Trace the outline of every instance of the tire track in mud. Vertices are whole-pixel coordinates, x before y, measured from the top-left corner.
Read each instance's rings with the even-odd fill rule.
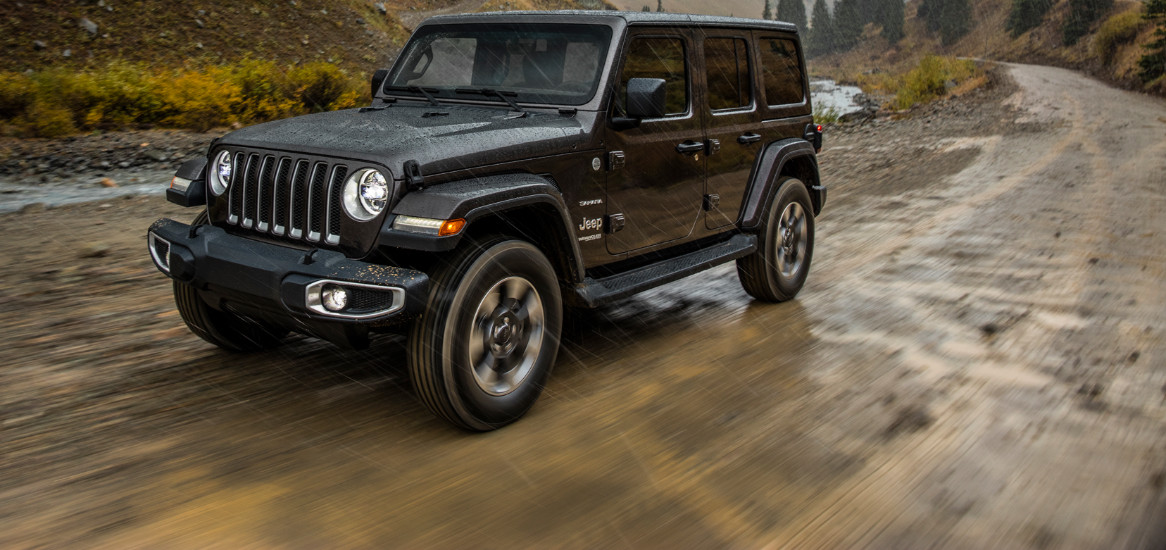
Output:
[[[953,177],[953,190],[972,194],[908,227],[894,221],[881,224],[889,234],[901,229],[902,234],[845,257],[829,269],[847,274],[834,288],[861,288],[861,298],[837,305],[853,308],[856,302],[889,303],[889,309],[899,309],[924,333],[882,334],[877,326],[867,333],[820,334],[824,341],[903,355],[902,365],[909,370],[935,370],[929,381],[941,390],[927,405],[937,420],[921,435],[901,437],[868,458],[867,467],[790,523],[803,526],[777,536],[772,547],[1018,546],[1051,544],[1075,547],[1136,546],[1153,524],[1121,526],[1136,511],[1138,498],[1127,495],[1163,453],[1144,453],[1145,440],[1163,440],[1161,404],[1127,418],[1100,415],[1073,393],[1073,382],[1058,381],[1049,358],[1064,346],[1062,323],[1075,333],[1092,327],[1098,320],[1078,315],[1084,295],[1098,285],[1088,270],[1079,269],[1105,244],[1102,239],[1120,209],[1111,204],[1113,159],[1099,142],[1112,138],[1104,117],[1088,118],[1079,93],[1121,93],[1091,86],[1076,88],[1061,83],[1035,87],[1026,73],[1049,71],[1043,68],[1013,67],[1030,117],[1068,125],[1051,143],[1032,144],[1031,139],[1004,136],[961,140],[948,147],[979,146],[980,160]],[[1025,255],[1042,244],[1029,238],[994,245],[983,242],[996,234],[976,225],[1004,217],[1012,233],[1021,237],[1030,227],[1023,210],[1009,204],[1024,199],[1034,207],[1052,205],[1082,222],[1056,251],[1067,259],[1051,262]],[[1012,312],[1005,325],[982,324],[979,341],[962,335],[975,328],[925,306],[950,297],[952,285],[967,292],[959,301],[974,302],[973,310]],[[990,262],[983,269],[928,263],[934,252],[952,249],[951,236],[968,231],[972,257]],[[1010,277],[1016,264],[1036,275],[1035,288],[1020,293],[991,282]],[[911,258],[917,270],[901,280],[885,263],[871,260],[894,255]],[[1163,143],[1150,141],[1117,171],[1161,151]],[[1142,370],[1131,375],[1152,389],[1162,373]],[[893,368],[874,380],[872,389],[892,383]],[[1152,292],[1148,304],[1162,304],[1159,289],[1139,281]],[[1138,403],[1154,404],[1152,391],[1131,397]],[[1161,340],[1152,336],[1136,348],[1161,347]],[[1088,497],[1064,501],[1069,488]],[[1116,373],[1110,368],[1092,376],[1107,380]],[[937,505],[955,501],[952,517]],[[1055,282],[1039,282],[1048,271],[1057,275]],[[1072,167],[1088,155],[1084,172]],[[1159,312],[1148,316],[1150,324],[1163,320]],[[1161,244],[1150,260],[1162,261]],[[1064,105],[1054,116],[1047,108]],[[1051,100],[1050,90],[1065,90]],[[994,181],[981,189],[975,183]]]

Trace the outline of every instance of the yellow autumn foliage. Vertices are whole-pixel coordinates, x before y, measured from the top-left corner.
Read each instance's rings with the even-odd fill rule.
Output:
[[[5,134],[34,137],[54,137],[80,131],[104,130],[149,125],[191,129],[201,131],[234,123],[249,124],[309,113],[353,107],[369,102],[368,87],[364,75],[350,75],[334,65],[319,62],[290,67],[281,66],[271,61],[247,59],[231,65],[218,65],[165,70],[137,64],[114,62],[102,68],[82,71],[51,69],[33,73],[0,72],[0,126]]]

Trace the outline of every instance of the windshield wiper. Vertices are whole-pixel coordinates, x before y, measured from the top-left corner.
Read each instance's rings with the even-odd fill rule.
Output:
[[[421,94],[434,106],[442,106],[442,103],[430,92],[436,92],[440,90],[433,88],[425,88],[413,85],[414,86],[390,86],[383,88],[387,92],[409,92]]]
[[[526,111],[517,104],[512,98],[518,95],[516,92],[508,91],[503,91],[491,88],[456,88],[455,92],[461,94],[475,94],[489,96],[495,96],[508,104],[511,108],[520,113],[526,114]]]

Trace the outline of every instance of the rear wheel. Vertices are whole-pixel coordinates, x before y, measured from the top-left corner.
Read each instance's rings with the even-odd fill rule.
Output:
[[[173,290],[177,308],[183,320],[191,331],[204,340],[226,350],[237,352],[248,352],[272,348],[280,344],[282,337],[286,335],[287,331],[276,326],[257,320],[212,308],[199,296],[197,291],[193,286],[177,281],[173,281]],[[208,222],[207,214],[203,212],[192,221],[192,225],[202,225]]]
[[[414,323],[409,334],[408,353],[413,386],[419,398],[431,412],[462,428],[479,431],[498,429],[522,417],[539,397],[557,355],[562,319],[562,303],[555,271],[544,255],[530,243],[498,237],[466,244],[432,278],[425,311]]]
[[[737,261],[737,270],[742,286],[752,296],[761,301],[778,302],[790,300],[800,291],[807,277],[812,259],[815,223],[809,194],[804,183],[795,178],[784,177],[777,182],[778,190],[761,228],[759,248],[756,252]]]

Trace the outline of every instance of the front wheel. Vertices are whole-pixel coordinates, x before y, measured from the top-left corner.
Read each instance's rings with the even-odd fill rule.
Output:
[[[796,178],[785,177],[777,182],[778,191],[761,228],[759,248],[756,252],[737,261],[737,270],[742,286],[752,296],[761,301],[778,302],[790,300],[800,291],[808,275],[813,252],[815,222],[810,197],[805,184]]]
[[[424,405],[436,415],[464,429],[480,431],[493,430],[512,423],[525,414],[540,395],[557,355],[562,321],[562,303],[555,271],[544,255],[530,243],[496,238],[469,243],[447,261],[432,279],[425,311],[411,326],[408,343],[409,365],[414,389]]]

